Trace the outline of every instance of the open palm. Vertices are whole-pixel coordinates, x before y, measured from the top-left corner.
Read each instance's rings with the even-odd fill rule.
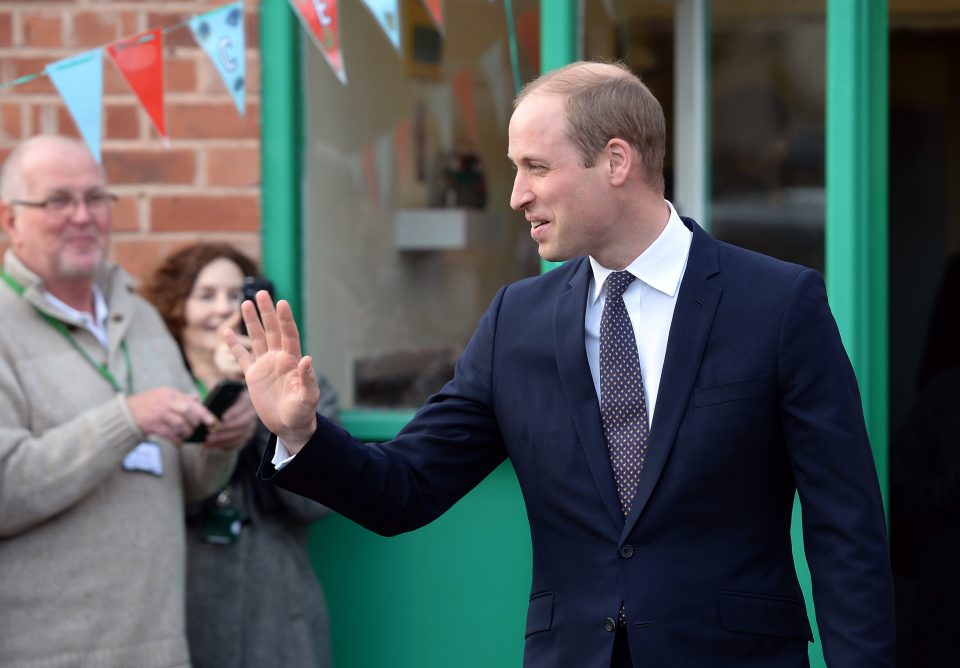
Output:
[[[224,332],[224,338],[243,371],[251,401],[261,420],[269,430],[277,435],[291,454],[295,454],[316,430],[316,409],[320,394],[310,356],[302,356],[298,331],[289,304],[282,300],[275,307],[267,291],[261,291],[256,296],[259,318],[252,302],[244,302],[241,308],[249,336],[249,349],[231,329]]]

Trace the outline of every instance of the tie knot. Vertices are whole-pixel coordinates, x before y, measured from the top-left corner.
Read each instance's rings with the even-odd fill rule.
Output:
[[[628,286],[636,277],[627,271],[618,271],[610,274],[606,280],[607,299],[616,299],[621,297]]]

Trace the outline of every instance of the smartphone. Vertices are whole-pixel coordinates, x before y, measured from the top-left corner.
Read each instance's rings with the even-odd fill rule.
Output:
[[[239,381],[231,380],[224,380],[219,382],[207,396],[203,402],[205,407],[219,419],[223,414],[238,398],[240,394],[245,388],[245,384]],[[185,441],[190,442],[202,442],[208,437],[208,427],[201,422]]]
[[[254,277],[248,276],[245,280],[243,288],[243,293],[242,297],[243,301],[250,300],[256,307],[255,295],[262,290],[266,290],[273,299],[274,287],[271,281],[261,277]],[[245,321],[241,320],[238,330],[240,334],[246,336],[247,332]],[[258,316],[259,318],[259,309],[257,309]]]

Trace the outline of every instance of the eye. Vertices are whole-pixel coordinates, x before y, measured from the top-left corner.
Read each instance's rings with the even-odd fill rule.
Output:
[[[90,192],[85,195],[84,201],[87,206],[92,208],[105,206],[110,199],[110,196],[104,192]]]
[[[46,199],[46,206],[55,211],[61,211],[69,208],[73,205],[74,199],[69,193],[62,192],[58,192],[53,194]]]

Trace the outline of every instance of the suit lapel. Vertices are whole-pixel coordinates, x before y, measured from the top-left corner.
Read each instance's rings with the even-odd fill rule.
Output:
[[[554,315],[554,338],[557,363],[563,392],[581,444],[597,489],[616,527],[622,527],[623,516],[620,510],[608,452],[603,433],[598,401],[586,354],[584,321],[587,295],[591,275],[589,262],[585,258],[569,283],[569,289],[557,298]]]
[[[696,379],[722,289],[707,280],[719,271],[717,243],[691,220],[685,219],[685,223],[692,228],[693,238],[686,269],[681,283],[670,330],[657,402],[644,469],[641,475],[631,511],[626,520],[621,540],[625,540],[645,507],[666,463]]]

